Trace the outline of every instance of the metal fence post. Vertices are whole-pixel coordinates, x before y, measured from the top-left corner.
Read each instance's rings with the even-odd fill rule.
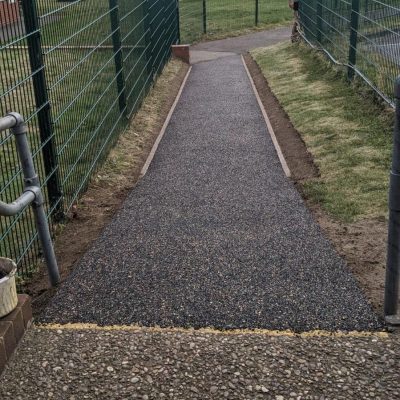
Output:
[[[123,59],[120,26],[119,9],[118,0],[109,0],[109,5],[111,25],[111,29],[113,46],[116,75],[117,88],[118,92],[119,108],[121,113],[126,113],[127,109],[126,97],[125,88],[125,81],[123,67]]]
[[[62,190],[59,177],[57,152],[54,137],[53,127],[45,73],[44,60],[43,60],[40,28],[38,15],[37,11],[36,0],[23,0],[21,4],[24,18],[24,23],[29,56],[36,107],[40,137],[42,145],[43,163],[47,181],[46,183],[50,209],[51,209],[54,220],[59,221],[64,218],[62,199]]]
[[[258,26],[259,20],[259,0],[255,0],[255,25]]]
[[[354,78],[354,68],[356,64],[357,54],[357,42],[358,38],[359,18],[360,4],[360,0],[352,0],[351,5],[350,31],[349,55],[348,59],[349,63],[348,72],[348,79],[351,80]]]
[[[153,65],[153,49],[152,42],[151,19],[149,3],[149,0],[145,0],[143,4],[144,4],[144,14],[145,14],[144,18],[145,40],[146,52],[147,68],[147,72],[149,76],[154,76]],[[152,82],[152,78],[148,81]]]
[[[203,34],[206,34],[207,32],[207,13],[206,0],[203,0]]]
[[[177,39],[177,43],[180,44],[181,42],[180,24],[180,15],[179,4],[179,0],[176,0],[176,15],[177,21],[176,21]]]
[[[322,40],[322,1],[324,0],[317,0],[316,11],[316,23],[317,27],[316,38],[319,44],[321,44]]]
[[[396,316],[398,310],[399,294],[400,264],[400,77],[396,79],[395,87],[396,109],[395,126],[393,138],[393,144],[392,167],[390,177],[389,204],[389,217],[388,240],[386,276],[384,306],[384,313],[386,317]],[[387,321],[394,322],[400,323],[400,318],[396,321]]]
[[[365,0],[365,13],[367,14],[369,11],[369,0]]]

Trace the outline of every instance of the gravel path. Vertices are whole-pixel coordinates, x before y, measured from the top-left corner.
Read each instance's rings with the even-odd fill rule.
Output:
[[[315,329],[334,330],[377,330],[382,326],[363,296],[350,272],[321,232],[294,186],[283,173],[240,57],[236,55],[194,65],[186,87],[148,172],[128,197],[122,209],[86,255],[40,318],[45,322],[93,322],[101,325],[128,324],[193,327],[290,329],[301,332]]]
[[[251,399],[294,400],[305,399],[400,399],[400,385],[399,381],[400,359],[399,337],[384,338],[372,337],[280,337],[250,334],[219,334],[141,331],[133,332],[125,331],[51,330],[35,328],[29,332],[12,363],[2,378],[0,388],[0,399],[7,400],[53,399],[57,400],[110,399]]]

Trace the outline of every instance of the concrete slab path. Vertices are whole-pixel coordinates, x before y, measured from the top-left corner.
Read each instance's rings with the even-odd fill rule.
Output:
[[[286,40],[290,40],[291,32],[291,27],[282,27],[278,28],[249,34],[225,39],[202,42],[195,45],[191,48],[195,51],[226,52],[230,52],[238,54],[242,54],[252,49],[260,47],[264,47],[279,43],[280,42]]]
[[[41,322],[83,322],[103,325],[124,324],[191,327],[291,329],[295,331],[322,330],[373,330],[382,327],[346,266],[323,235],[294,186],[283,172],[240,56],[235,55],[195,65],[148,173],[130,194],[121,210],[67,280],[41,318]]]
[[[225,39],[203,42],[197,44],[191,47],[191,51],[190,60],[193,65],[199,62],[209,61],[224,57],[230,56],[236,54],[243,54],[252,49],[260,47],[265,47],[276,44],[282,41],[290,40],[291,32],[291,27],[281,27],[279,28],[273,29]]]

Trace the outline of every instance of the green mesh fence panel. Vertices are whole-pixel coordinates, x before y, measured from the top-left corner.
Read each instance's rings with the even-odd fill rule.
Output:
[[[6,0],[0,4],[0,112],[3,116],[9,111],[18,111],[28,120],[29,138],[37,168],[46,198],[46,207],[50,224],[52,228],[68,211],[87,187],[91,177],[104,160],[132,115],[136,112],[154,80],[170,57],[170,46],[178,42],[178,4],[176,0],[82,0],[68,1],[46,0],[23,0],[19,3]],[[17,261],[21,278],[28,277],[35,268],[40,252],[32,213],[29,208],[12,218],[0,217],[0,255]],[[2,132],[0,138],[0,198],[4,201],[12,201],[21,193],[23,182],[13,138],[9,132]]]

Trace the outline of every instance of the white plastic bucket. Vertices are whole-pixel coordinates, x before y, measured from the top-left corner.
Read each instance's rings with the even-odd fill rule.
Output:
[[[16,264],[10,259],[4,258],[0,258],[0,265],[2,270],[5,269],[9,271],[8,275],[0,279],[0,318],[12,312],[16,308],[18,301],[15,278],[16,268],[17,270]]]

